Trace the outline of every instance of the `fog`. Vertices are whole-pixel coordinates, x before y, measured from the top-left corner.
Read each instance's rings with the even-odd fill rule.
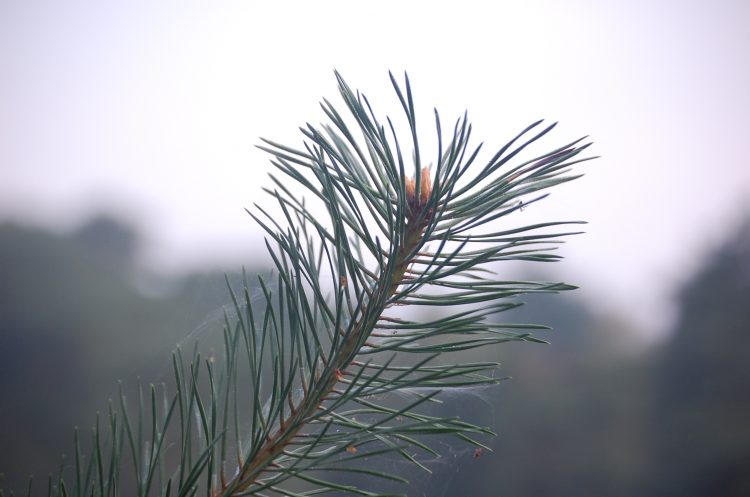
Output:
[[[139,253],[143,265],[167,274],[205,266],[232,268],[251,263],[262,235],[242,209],[262,200],[269,160],[255,147],[260,136],[299,145],[298,126],[324,119],[317,102],[323,97],[336,101],[334,69],[367,94],[379,113],[399,114],[386,71],[409,72],[420,112],[423,135],[430,137],[433,105],[448,123],[468,108],[476,142],[485,141],[489,153],[538,117],[562,123],[547,143],[549,148],[589,134],[601,159],[586,167],[587,177],[555,192],[549,201],[526,216],[588,220],[587,234],[566,245],[562,277],[582,286],[581,299],[596,300],[598,308],[636,320],[650,338],[661,336],[672,320],[671,294],[721,238],[734,229],[749,208],[750,170],[746,162],[746,117],[750,108],[750,61],[748,57],[750,8],[746,2],[533,2],[504,4],[433,2],[428,6],[386,1],[368,7],[347,2],[224,2],[207,5],[137,2],[122,4],[75,2],[4,2],[0,7],[0,217],[67,233],[99,211],[111,212],[140,226],[146,234]]]

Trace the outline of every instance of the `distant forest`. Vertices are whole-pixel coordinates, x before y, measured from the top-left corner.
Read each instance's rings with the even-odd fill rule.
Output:
[[[463,359],[502,361],[501,374],[514,377],[493,388],[458,392],[444,407],[490,424],[499,435],[489,442],[493,449],[479,454],[453,442],[443,461],[436,461],[434,474],[406,474],[422,496],[642,496],[749,496],[750,490],[750,240],[750,221],[713,254],[677,295],[680,317],[666,342],[646,350],[629,346],[629,323],[602,317],[570,296],[527,298],[528,305],[508,314],[507,320],[549,324],[555,328],[546,337],[552,345],[508,344]],[[192,332],[221,329],[222,307],[229,301],[224,274],[195,274],[168,281],[136,270],[134,255],[138,234],[113,219],[97,218],[73,234],[63,236],[10,224],[0,225],[0,446],[0,487],[22,494],[29,474],[35,474],[35,485],[46,486],[46,476],[70,464],[74,425],[86,434],[98,411],[106,412],[108,399],[117,395],[117,379],[130,389],[139,382],[158,382],[169,375],[169,352]],[[240,275],[229,275],[232,284],[241,285]],[[248,273],[262,272],[264,268],[247,266]]]

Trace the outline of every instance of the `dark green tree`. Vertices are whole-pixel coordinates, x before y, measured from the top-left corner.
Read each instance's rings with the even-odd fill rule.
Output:
[[[750,425],[747,421],[750,405],[750,362],[747,357],[750,345],[750,222],[746,222],[726,244],[717,251],[700,273],[685,286],[679,296],[680,316],[674,335],[659,352],[655,361],[656,384],[654,390],[651,445],[654,457],[652,462],[653,476],[649,486],[649,495],[670,496],[712,495],[733,496],[750,496]]]

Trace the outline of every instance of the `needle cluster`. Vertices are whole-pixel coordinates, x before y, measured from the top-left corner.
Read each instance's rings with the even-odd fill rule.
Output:
[[[342,115],[328,100],[321,104],[329,123],[303,126],[304,144],[298,149],[266,140],[263,145],[276,169],[268,189],[275,209],[257,206],[249,212],[266,232],[266,244],[276,269],[272,278],[261,278],[232,293],[237,319],[226,318],[224,358],[216,362],[184,358],[178,350],[174,360],[176,392],[171,396],[151,388],[151,412],[142,401],[138,416],[130,415],[124,395],[109,416],[109,442],[95,429],[92,454],[84,458],[77,439],[74,481],[50,479],[50,495],[118,495],[123,465],[134,468],[136,495],[233,497],[238,496],[302,496],[341,492],[351,495],[387,495],[341,482],[342,474],[365,474],[376,479],[404,481],[403,475],[373,469],[362,462],[389,452],[426,471],[419,454],[437,455],[428,442],[432,435],[450,436],[479,450],[488,450],[481,440],[492,431],[463,419],[427,415],[423,408],[447,389],[495,383],[495,363],[454,362],[449,353],[511,341],[541,342],[533,334],[545,326],[501,322],[497,315],[518,306],[520,294],[553,293],[574,288],[567,284],[508,280],[495,273],[502,261],[555,261],[554,250],[563,237],[577,233],[565,227],[579,223],[554,221],[523,226],[513,214],[547,196],[544,190],[579,177],[570,171],[589,144],[579,140],[528,158],[531,147],[555,127],[538,121],[527,127],[480,164],[481,145],[470,146],[471,128],[464,114],[446,133],[436,110],[433,117],[438,146],[426,163],[418,138],[416,113],[409,80],[390,79],[408,124],[408,146],[403,145],[391,119],[380,122],[366,97],[352,90],[336,73],[346,112]],[[261,305],[249,297],[254,283],[264,292]],[[426,319],[414,319],[405,309],[421,310]],[[171,432],[176,442],[166,443]]]

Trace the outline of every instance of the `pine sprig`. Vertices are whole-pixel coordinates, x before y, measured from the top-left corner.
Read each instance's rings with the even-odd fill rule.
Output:
[[[527,127],[482,165],[478,165],[481,146],[470,147],[471,128],[464,114],[446,137],[436,110],[437,151],[428,164],[420,145],[414,101],[408,78],[401,84],[391,74],[391,81],[408,123],[408,145],[404,145],[390,117],[381,124],[366,97],[354,91],[336,74],[347,117],[326,100],[321,104],[329,124],[303,127],[304,145],[298,149],[265,140],[261,148],[270,154],[277,173],[271,174],[273,209],[259,206],[248,212],[266,232],[266,243],[275,267],[273,278],[257,278],[262,297],[260,304],[251,297],[249,285],[232,295],[236,317],[225,321],[223,362],[203,361],[197,351],[188,362],[178,350],[174,359],[175,394],[158,396],[155,387],[150,390],[150,411],[143,400],[134,420],[122,395],[120,414],[110,412],[108,456],[95,429],[94,449],[86,464],[76,440],[75,492],[61,478],[49,495],[118,495],[121,465],[133,466],[137,495],[234,496],[312,495],[341,491],[354,495],[387,495],[341,483],[341,474],[365,475],[403,483],[404,477],[360,464],[365,459],[392,453],[429,472],[415,453],[438,455],[429,444],[429,435],[451,435],[463,443],[486,448],[480,440],[492,430],[456,418],[427,415],[424,407],[438,399],[442,390],[495,383],[495,363],[451,363],[448,353],[511,341],[542,342],[532,334],[544,326],[498,323],[496,315],[520,305],[515,297],[531,293],[554,293],[574,288],[567,284],[500,280],[490,269],[501,260],[555,261],[554,246],[576,231],[551,229],[579,223],[550,222],[517,227],[501,226],[500,221],[547,196],[543,191],[580,176],[569,173],[589,144],[578,140],[533,158],[521,159],[530,147],[546,136],[556,125],[543,126],[541,120]],[[440,312],[423,321],[404,314],[404,307]],[[180,456],[168,456],[168,446]],[[170,434],[177,442],[165,443]]]
[[[495,364],[434,366],[443,353],[508,341],[538,341],[531,333],[540,327],[496,324],[488,318],[510,307],[503,299],[531,292],[555,292],[573,288],[568,285],[499,281],[484,273],[487,265],[503,260],[555,260],[548,252],[550,241],[571,233],[538,233],[539,226],[488,233],[473,233],[477,228],[520,209],[519,198],[576,178],[567,174],[570,166],[585,159],[575,159],[588,145],[579,140],[496,174],[507,163],[554,128],[554,124],[535,132],[541,122],[531,125],[498,152],[483,169],[467,177],[481,147],[469,149],[470,128],[464,115],[457,123],[445,148],[438,113],[436,117],[439,150],[434,172],[422,164],[413,99],[408,79],[402,87],[390,77],[409,124],[413,163],[408,165],[392,121],[382,126],[365,97],[352,91],[338,74],[339,89],[361,137],[357,137],[329,101],[322,105],[332,124],[319,128],[309,125],[301,130],[306,138],[304,149],[298,150],[269,141],[262,148],[273,155],[273,163],[284,177],[272,177],[277,189],[267,191],[275,198],[286,224],[259,208],[265,217],[253,215],[277,246],[269,246],[283,287],[294,292],[294,302],[287,307],[290,314],[301,307],[317,310],[306,314],[306,333],[291,334],[290,357],[298,350],[298,362],[286,362],[286,389],[277,395],[278,415],[275,432],[267,435],[254,459],[245,464],[221,495],[267,490],[292,477],[302,477],[296,468],[314,469],[318,461],[342,454],[349,447],[371,446],[397,451],[418,465],[405,447],[427,447],[413,437],[417,434],[450,433],[476,444],[471,436],[488,430],[458,420],[424,418],[417,408],[437,395],[440,389],[496,381],[486,374]],[[455,314],[430,323],[390,317],[387,312],[400,305],[450,307]],[[367,399],[386,392],[429,389],[404,408],[394,409]],[[291,192],[290,181],[321,199],[329,217],[325,223]],[[391,366],[393,357],[409,353],[428,355],[407,368]],[[283,398],[299,384],[304,396],[283,406]],[[334,295],[327,299],[320,282],[326,273]],[[352,419],[363,410],[376,420],[364,423]],[[335,488],[331,482],[314,481],[320,489]],[[406,424],[393,424],[395,417],[411,420]],[[334,426],[339,429],[334,437],[327,433]],[[350,403],[361,407],[349,411]],[[301,444],[291,452],[286,447]]]

